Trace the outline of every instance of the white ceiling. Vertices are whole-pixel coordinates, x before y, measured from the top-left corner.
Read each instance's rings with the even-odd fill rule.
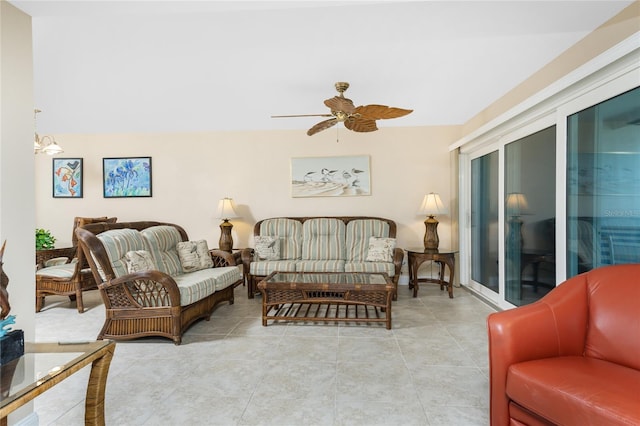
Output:
[[[323,101],[337,94],[333,86],[336,81],[348,81],[351,85],[346,94],[356,105],[378,103],[415,110],[406,117],[380,122],[378,127],[462,124],[634,1],[630,0],[512,1],[294,1],[279,2],[148,1],[13,1],[9,1],[33,17],[35,104],[42,111],[37,120],[40,133],[87,133],[294,129],[306,129],[322,119],[317,117],[273,119],[269,115],[327,113]]]

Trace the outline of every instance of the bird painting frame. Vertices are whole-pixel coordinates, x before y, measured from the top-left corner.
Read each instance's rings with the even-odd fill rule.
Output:
[[[53,198],[83,198],[83,158],[52,158],[52,194]]]
[[[313,157],[297,157],[291,158],[291,194],[292,198],[309,197],[330,197],[363,196],[371,195],[371,180],[370,155],[353,156]]]

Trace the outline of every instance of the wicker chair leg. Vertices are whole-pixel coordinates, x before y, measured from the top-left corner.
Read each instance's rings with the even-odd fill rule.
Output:
[[[253,289],[255,284],[254,283],[254,278],[251,274],[248,278],[247,283],[248,300],[249,299],[253,299],[254,297],[254,291]]]
[[[75,297],[77,305],[77,309],[79,313],[83,313],[84,311],[83,298],[82,294],[82,290],[78,289],[76,289],[76,293]]]
[[[36,313],[39,312],[40,312],[44,305],[44,296],[42,296],[36,295]]]

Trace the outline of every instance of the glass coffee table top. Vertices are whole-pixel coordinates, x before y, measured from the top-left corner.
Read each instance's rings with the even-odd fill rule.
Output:
[[[115,342],[108,340],[89,342],[25,343],[25,352],[23,356],[1,366],[0,413],[0,419],[4,420],[7,415],[66,378],[88,365],[92,365],[92,377],[95,370],[105,377],[90,378],[91,392],[103,397],[106,375],[115,347]]]
[[[346,273],[340,272],[336,273],[328,272],[276,272],[265,278],[265,283],[289,283],[293,282],[301,284],[319,284],[323,283],[332,284],[373,284],[386,285],[388,282],[388,277],[382,273]]]

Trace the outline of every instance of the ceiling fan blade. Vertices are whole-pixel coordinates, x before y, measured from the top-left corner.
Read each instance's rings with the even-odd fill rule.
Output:
[[[333,115],[331,114],[301,114],[297,115],[272,115],[271,118],[283,118],[302,117],[330,117]]]
[[[333,111],[341,111],[347,114],[352,114],[356,109],[353,103],[350,99],[339,96],[336,96],[332,98],[325,100],[323,103]]]
[[[338,120],[335,118],[330,118],[332,119],[325,120],[318,123],[311,128],[307,131],[307,135],[311,136],[321,131],[329,128],[337,124]]]
[[[401,117],[406,115],[412,112],[413,110],[384,106],[386,105],[379,105],[373,104],[371,105],[359,106],[355,109],[354,113],[360,114],[361,117],[374,120],[381,119],[389,119]]]
[[[357,132],[369,132],[378,130],[375,120],[358,117],[350,117],[344,121],[344,126],[348,129]]]

